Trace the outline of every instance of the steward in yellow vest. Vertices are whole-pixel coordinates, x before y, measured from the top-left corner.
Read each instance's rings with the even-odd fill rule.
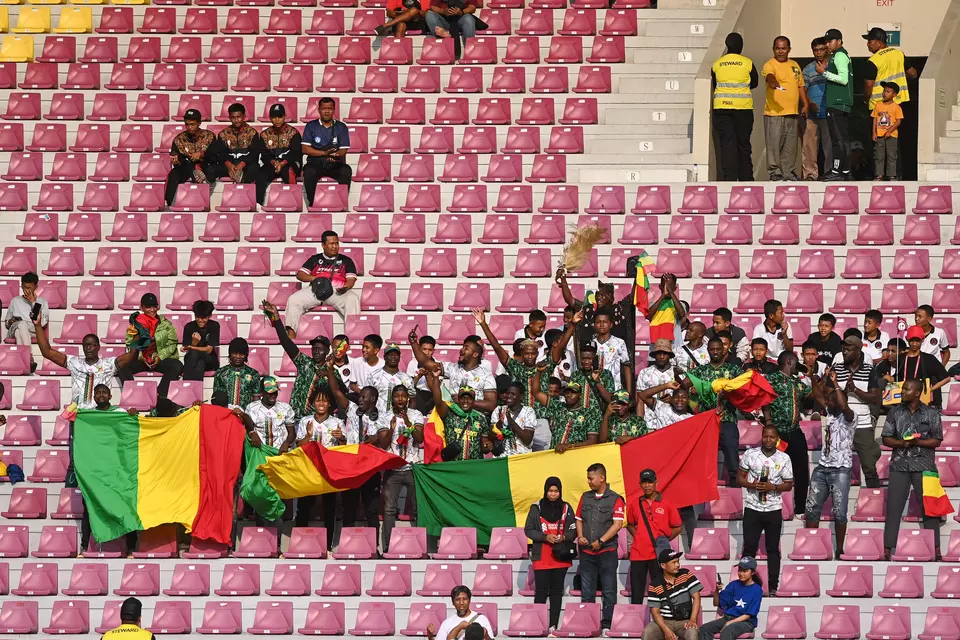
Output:
[[[752,90],[758,86],[759,80],[757,69],[751,60],[743,56],[743,37],[737,33],[730,33],[725,40],[727,52],[712,65],[712,77],[714,86],[712,119],[717,142],[718,160],[717,178],[724,181],[753,181],[752,152],[750,140],[754,122]]]
[[[103,640],[154,640],[154,634],[140,627],[142,615],[142,603],[136,598],[130,597],[123,601],[120,610],[121,625],[103,634]]]
[[[882,28],[874,27],[862,36],[867,42],[867,48],[873,54],[869,59],[865,72],[866,76],[864,92],[871,110],[882,100],[883,89],[880,83],[889,82],[898,84],[900,90],[894,100],[898,104],[910,101],[910,96],[907,83],[907,78],[916,79],[918,75],[916,69],[912,67],[906,68],[905,57],[901,51],[887,45],[887,33]]]

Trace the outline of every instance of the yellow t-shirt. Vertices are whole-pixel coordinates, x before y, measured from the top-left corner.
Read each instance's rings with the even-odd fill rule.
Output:
[[[882,101],[877,103],[873,110],[872,115],[876,122],[876,125],[878,138],[883,137],[887,130],[891,128],[898,119],[903,119],[903,113],[900,105],[894,102],[888,104]],[[890,137],[899,138],[899,130],[895,130]]]
[[[776,116],[795,115],[799,114],[799,88],[805,86],[801,68],[795,61],[789,59],[785,62],[780,62],[772,58],[763,65],[760,81],[766,86],[766,94],[764,115]],[[765,84],[765,78],[772,73],[782,89],[772,89]]]

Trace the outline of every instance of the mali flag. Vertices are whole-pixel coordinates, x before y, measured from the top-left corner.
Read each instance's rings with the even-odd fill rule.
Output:
[[[936,517],[945,516],[954,512],[954,510],[940,482],[938,473],[933,471],[924,471],[922,474],[922,498],[924,513],[930,517]]]
[[[396,469],[406,464],[405,459],[370,444],[355,444],[328,448],[316,442],[310,442],[285,454],[267,458],[265,463],[258,467],[265,475],[270,488],[283,500],[336,492],[358,488],[375,474],[385,470]]]
[[[613,490],[626,498],[640,494],[639,475],[643,469],[652,468],[657,472],[660,490],[677,506],[687,506],[717,499],[717,448],[719,433],[719,417],[712,411],[692,417],[621,446],[611,443],[579,448],[558,454],[551,450],[493,459],[457,461],[426,465],[413,465],[418,505],[418,524],[427,528],[429,534],[439,536],[443,527],[475,527],[478,533],[478,543],[487,545],[493,527],[523,527],[530,505],[542,498],[544,481],[551,476],[559,477],[563,485],[565,501],[575,507],[581,494],[589,489],[586,482],[586,469],[595,462],[606,466],[608,482]]]
[[[634,296],[634,305],[645,317],[649,309],[649,295],[650,281],[648,275],[655,267],[655,261],[645,250],[641,250],[638,259],[635,279]]]
[[[764,376],[755,370],[751,369],[732,379],[724,378],[708,382],[697,377],[688,371],[687,376],[696,390],[699,399],[715,397],[722,392],[732,405],[746,413],[752,413],[771,403],[777,396]]]
[[[442,461],[442,452],[446,445],[444,425],[435,407],[429,415],[424,426],[424,464],[430,464]]]
[[[95,539],[101,541],[113,540],[131,532],[173,523],[181,524],[195,537],[229,545],[232,522],[233,490],[239,470],[245,432],[240,420],[225,408],[204,405],[191,408],[175,418],[144,418],[120,412],[79,410],[74,425],[74,464]]]
[[[650,319],[650,339],[651,343],[664,338],[673,342],[675,337],[675,328],[677,317],[675,306],[672,298],[664,298],[661,302],[659,307]]]

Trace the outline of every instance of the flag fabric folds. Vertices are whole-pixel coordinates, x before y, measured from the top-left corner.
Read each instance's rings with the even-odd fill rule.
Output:
[[[442,421],[435,407],[433,408],[427,419],[424,426],[424,463],[429,464],[442,461],[442,451],[446,446],[444,426]]]
[[[149,529],[164,524],[182,524],[194,537],[229,544],[232,525],[233,498],[245,433],[240,420],[228,409],[203,404],[173,418],[144,418],[123,413],[88,410],[78,411],[74,425],[74,464],[95,539],[102,542],[118,538],[132,531]]]
[[[641,250],[638,259],[635,279],[634,296],[634,306],[645,316],[649,309],[649,289],[650,285],[649,274],[655,266],[655,261],[645,250]]]
[[[924,471],[922,474],[922,498],[924,513],[930,517],[938,517],[945,516],[955,511],[947,496],[941,484],[938,473],[934,471]]]
[[[245,440],[244,447],[245,471],[241,486],[240,495],[244,502],[250,505],[259,516],[268,521],[272,521],[281,517],[285,510],[285,505],[277,493],[270,485],[265,474],[259,467],[267,462],[268,457],[279,456],[279,449],[263,445],[259,448],[253,446]]]
[[[771,386],[764,376],[755,370],[751,369],[732,379],[725,378],[712,381],[703,380],[688,371],[687,376],[696,391],[698,399],[715,399],[717,395],[723,393],[733,406],[746,413],[752,413],[769,404],[777,397]]]
[[[613,490],[628,498],[639,494],[639,474],[645,467],[657,471],[660,490],[677,506],[687,506],[717,499],[717,448],[719,433],[719,417],[711,411],[690,418],[632,441],[622,446],[609,443],[573,449],[562,454],[546,451],[492,459],[459,461],[425,465],[413,465],[418,505],[418,525],[426,527],[430,535],[440,535],[442,527],[475,527],[479,544],[489,543],[491,529],[497,527],[523,527],[530,505],[542,498],[544,480],[550,476],[560,477],[566,492],[563,498],[575,507],[580,494],[587,489],[586,470],[591,464],[600,463],[606,467],[608,482]]]
[[[406,464],[405,459],[370,444],[348,445],[328,448],[316,442],[310,442],[285,454],[267,458],[258,468],[265,476],[269,487],[281,499],[290,499],[336,492],[358,488],[378,472],[398,468]],[[258,496],[263,500],[267,496]]]
[[[673,299],[664,296],[658,308],[650,319],[650,339],[652,343],[659,339],[668,339],[672,342],[675,337],[675,327],[677,316]]]

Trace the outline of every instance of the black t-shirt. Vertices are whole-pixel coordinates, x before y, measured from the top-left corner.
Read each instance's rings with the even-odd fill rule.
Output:
[[[897,380],[928,379],[931,386],[949,377],[949,375],[938,357],[922,352],[917,356],[902,355],[898,361]],[[942,392],[938,389],[932,392],[932,406],[942,407]]]
[[[834,358],[836,354],[842,352],[843,341],[840,336],[832,331],[825,341],[819,332],[814,332],[808,336],[807,343],[811,343],[815,345],[818,351],[818,360],[829,366],[833,363]]]
[[[217,321],[209,320],[204,327],[200,327],[194,320],[184,325],[182,343],[185,346],[193,345],[193,341],[192,337],[195,332],[200,335],[200,342],[195,346],[209,346],[214,347],[214,354],[217,354],[220,343],[220,326]]]
[[[331,258],[320,252],[307,259],[299,270],[317,277],[331,280],[331,286],[335,289],[343,287],[347,278],[357,278],[357,271],[354,263],[350,257],[340,254]]]
[[[776,363],[768,359],[759,362],[751,358],[746,361],[742,366],[744,370],[749,369],[754,369],[765,375],[773,373],[777,371],[778,367]]]

